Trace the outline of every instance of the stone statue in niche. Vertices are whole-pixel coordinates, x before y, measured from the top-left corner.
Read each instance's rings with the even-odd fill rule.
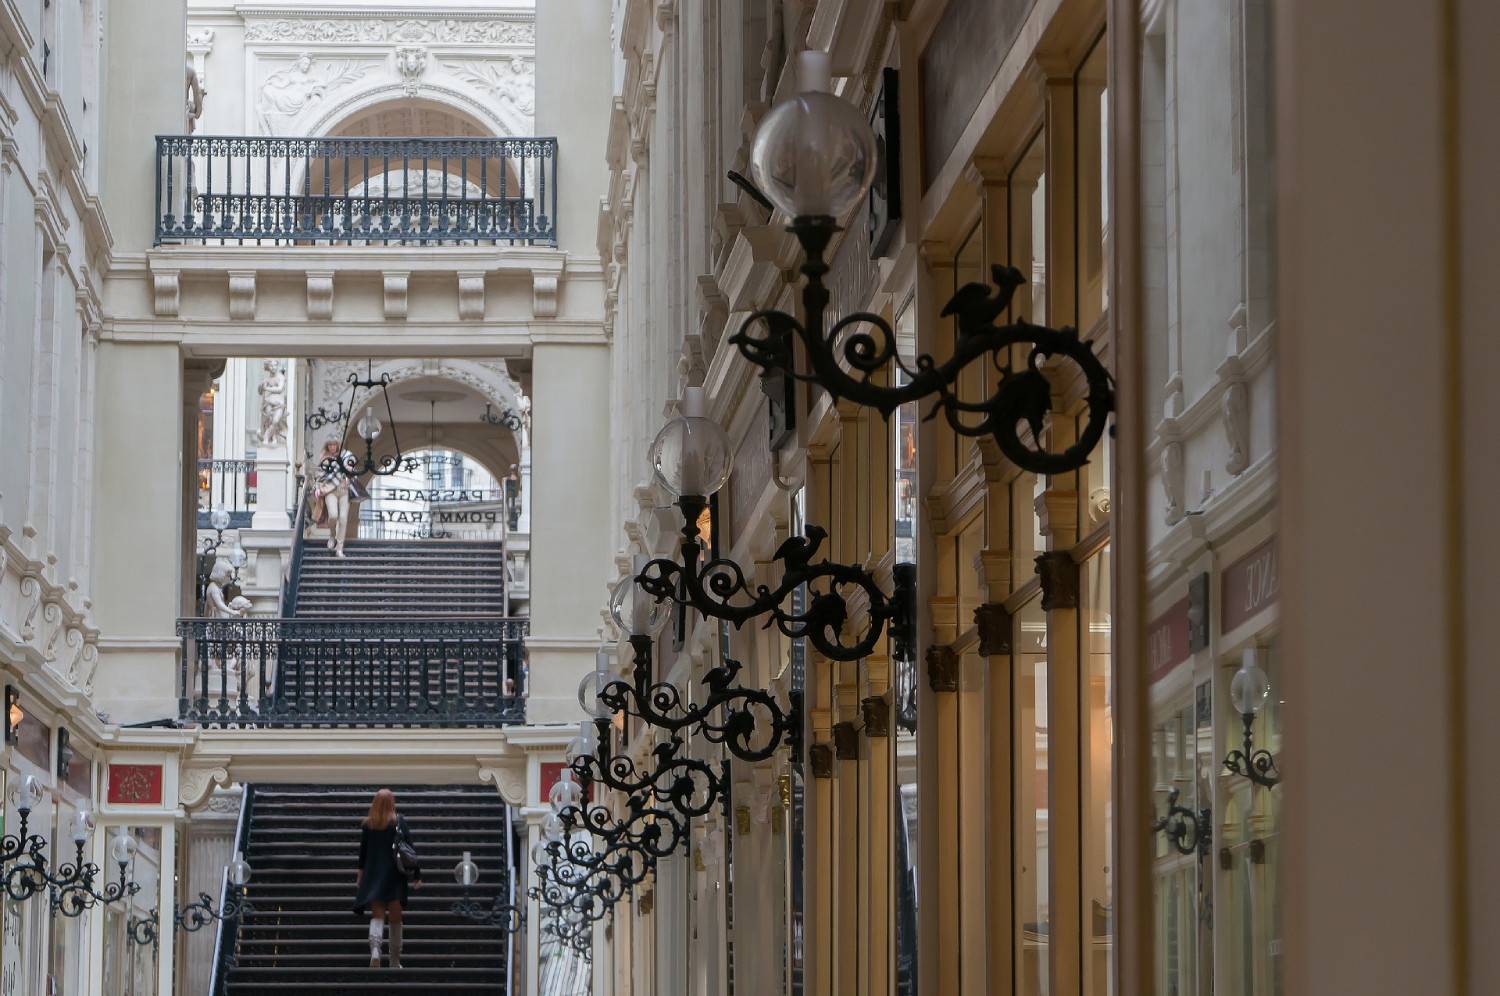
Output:
[[[260,417],[259,444],[263,447],[280,447],[286,444],[288,429],[287,382],[281,360],[267,359],[264,363],[265,376],[258,389],[260,396]]]
[[[1249,466],[1249,401],[1247,385],[1242,381],[1233,381],[1227,385],[1221,399],[1221,409],[1229,451],[1225,467],[1230,475],[1237,476]]]
[[[271,74],[260,87],[257,108],[265,133],[274,134],[275,125],[292,119],[333,90],[362,76],[370,67],[347,61],[316,66],[311,54],[303,53],[288,67]]]

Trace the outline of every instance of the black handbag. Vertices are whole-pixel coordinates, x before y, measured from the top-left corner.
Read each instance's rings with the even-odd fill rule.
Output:
[[[398,871],[404,876],[409,879],[420,875],[420,867],[417,853],[409,838],[409,832],[404,820],[399,820],[397,826],[397,831],[393,839],[392,852],[394,863]]]

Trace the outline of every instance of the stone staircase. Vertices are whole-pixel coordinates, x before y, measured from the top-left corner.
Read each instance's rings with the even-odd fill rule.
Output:
[[[223,996],[343,996],[396,996],[400,994],[504,994],[510,938],[500,927],[480,924],[455,916],[449,906],[462,895],[452,869],[466,849],[482,871],[474,896],[489,901],[502,886],[502,869],[506,868],[505,806],[491,786],[395,786],[398,809],[407,821],[424,869],[423,888],[413,891],[406,911],[402,969],[368,967],[367,920],[352,914],[360,823],[378,786],[315,786],[259,785],[255,790],[248,820],[246,857],[255,870],[247,896],[256,911],[239,926],[237,964],[228,969]]]
[[[297,618],[376,619],[424,619],[442,617],[497,617],[504,614],[504,571],[502,543],[493,542],[428,540],[349,540],[342,559],[322,545],[310,542],[303,552],[296,598]]]

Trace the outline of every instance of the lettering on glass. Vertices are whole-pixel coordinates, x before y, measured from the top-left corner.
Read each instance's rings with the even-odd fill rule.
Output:
[[[1259,613],[1275,604],[1279,598],[1279,552],[1273,537],[1224,570],[1221,585],[1221,631],[1228,632],[1243,624]]]
[[[1151,623],[1148,629],[1148,667],[1151,680],[1158,680],[1190,656],[1189,642],[1190,634],[1188,598],[1184,597]]]

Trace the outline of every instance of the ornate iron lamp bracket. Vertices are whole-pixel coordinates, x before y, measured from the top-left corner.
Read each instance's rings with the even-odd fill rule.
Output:
[[[1274,756],[1266,748],[1255,749],[1253,735],[1254,713],[1242,714],[1244,730],[1243,747],[1232,751],[1224,757],[1223,765],[1231,773],[1246,777],[1253,783],[1269,788],[1279,784],[1280,774],[1276,767]]]
[[[975,282],[958,289],[941,313],[957,317],[958,337],[951,357],[941,363],[929,353],[918,356],[910,367],[901,359],[894,331],[882,317],[862,311],[846,315],[825,331],[824,323],[831,295],[823,280],[829,269],[824,255],[838,225],[829,217],[800,217],[789,228],[804,248],[803,323],[785,312],[767,309],[752,313],[731,340],[745,358],[770,374],[781,374],[817,384],[835,398],[874,408],[887,418],[903,404],[934,398],[928,419],[941,413],[955,433],[967,436],[992,436],[1000,450],[1018,467],[1037,474],[1062,474],[1082,467],[1102,437],[1114,404],[1114,386],[1107,369],[1073,327],[1054,329],[1020,320],[998,324],[1025,278],[1015,267],[996,265],[991,269],[994,288]],[[1075,443],[1058,453],[1044,448],[1041,437],[1051,405],[1052,387],[1042,366],[1055,357],[1076,365],[1087,386],[1087,420]],[[964,371],[974,362],[987,362],[998,378],[991,394],[983,401],[966,401],[959,398],[955,385]],[[905,383],[895,386],[878,382],[875,376],[892,363],[905,374]],[[802,339],[812,372],[797,373],[793,344],[794,337]],[[1032,442],[1023,440],[1017,428],[1024,421]]]
[[[801,718],[795,706],[783,709],[769,690],[739,686],[735,682],[743,664],[728,658],[704,675],[702,682],[707,694],[701,704],[684,703],[681,691],[670,682],[651,684],[653,643],[649,636],[630,636],[634,657],[632,682],[612,681],[600,692],[600,702],[615,712],[623,712],[672,735],[674,743],[679,734],[701,733],[710,743],[722,744],[736,758],[753,763],[772,757],[781,744],[790,739]]]
[[[1207,807],[1196,813],[1190,808],[1179,805],[1180,790],[1172,788],[1167,795],[1167,814],[1152,823],[1151,830],[1156,833],[1163,833],[1178,852],[1187,856],[1196,852],[1201,856],[1206,855],[1210,849],[1212,832],[1211,812]]]
[[[729,558],[712,558],[700,564],[702,549],[698,521],[707,504],[702,496],[683,495],[677,501],[684,518],[681,565],[668,558],[652,559],[634,581],[658,602],[669,600],[694,608],[707,617],[725,620],[737,627],[764,615],[789,638],[806,638],[825,658],[849,662],[868,656],[879,641],[885,624],[896,617],[899,603],[885,595],[872,575],[859,566],[812,560],[828,533],[820,527],[808,526],[804,536],[787,539],[772,557],[784,567],[779,585],[750,584],[739,564]],[[844,643],[842,632],[849,616],[845,592],[863,591],[868,604],[868,629],[855,643]],[[800,612],[782,607],[799,587],[807,584],[810,597],[807,608]]]

